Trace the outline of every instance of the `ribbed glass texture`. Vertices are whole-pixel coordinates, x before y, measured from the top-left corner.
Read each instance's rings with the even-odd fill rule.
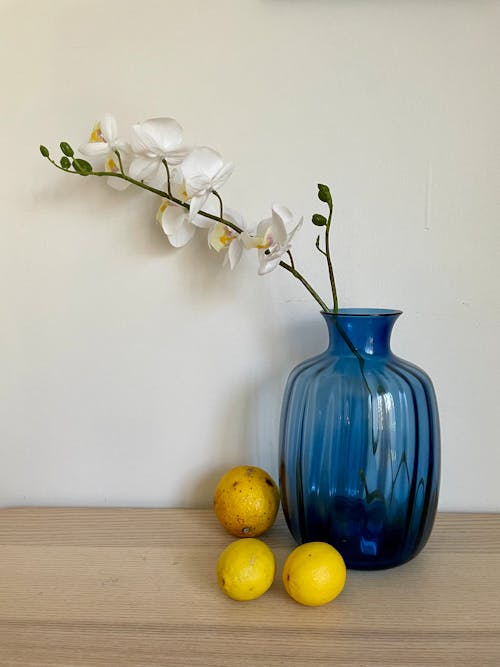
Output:
[[[327,541],[341,552],[348,567],[356,569],[378,569],[396,566],[414,557],[424,546],[431,532],[438,500],[440,468],[440,437],[437,404],[431,380],[420,368],[394,355],[390,348],[391,330],[401,311],[368,309],[344,309],[337,314],[323,313],[329,332],[329,346],[325,352],[298,365],[289,376],[283,399],[280,433],[280,481],[284,513],[291,532],[298,542]]]

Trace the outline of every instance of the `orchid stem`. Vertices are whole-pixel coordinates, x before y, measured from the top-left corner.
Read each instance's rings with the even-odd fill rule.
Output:
[[[48,156],[45,156],[56,168],[64,172],[81,176],[94,176],[118,178],[157,195],[174,203],[179,206],[189,210],[190,205],[175,197],[171,193],[170,175],[168,164],[163,160],[167,173],[167,192],[156,188],[130,177],[124,173],[122,161],[119,152],[115,151],[119,162],[121,173],[110,171],[91,171],[84,173],[75,170],[65,169]],[[286,251],[291,262],[280,261],[279,265],[298,279],[319,305],[323,311],[329,312],[329,308],[310,284],[296,268],[291,251]],[[222,223],[240,235],[244,231],[236,224],[224,218],[223,200],[214,189],[213,194],[218,198],[220,206],[220,212],[219,216],[200,210],[199,215],[214,221]],[[334,312],[337,312],[338,306],[332,267],[329,253],[328,236],[333,210],[331,208],[326,231],[326,244],[328,265],[334,300]]]
[[[326,304],[317,293],[306,279],[293,266],[283,261],[282,260],[279,264],[281,267],[290,272],[293,276],[299,280],[318,303],[323,311],[329,312],[328,306]]]
[[[143,181],[139,181],[121,173],[105,171],[91,171],[85,174],[67,169],[65,169],[56,163],[52,158],[48,157],[47,159],[58,169],[65,173],[88,176],[111,177],[118,178],[126,181],[136,186],[165,198],[174,203],[188,210],[190,208],[189,204],[173,196],[172,194],[145,184]],[[240,227],[230,221],[204,211],[200,210],[199,214],[207,218],[217,222],[221,222],[232,229],[239,234],[243,231]]]
[[[326,257],[331,287],[333,300],[333,312],[336,313],[338,312],[338,300],[333,269],[331,258],[330,249],[330,229],[332,220],[333,212],[333,205],[330,201],[329,210],[329,215],[325,230],[325,251],[324,253]],[[319,248],[319,244],[317,247]]]
[[[118,159],[119,166],[120,168],[121,174],[125,174],[124,170],[121,156],[118,150],[116,150],[115,153]]]
[[[217,191],[213,190],[212,193],[219,201],[220,209],[220,221],[222,222],[224,221],[223,214],[223,202],[221,197]]]
[[[163,158],[162,162],[164,165],[166,170],[167,176],[167,186],[168,194],[171,198],[172,196],[171,191],[171,187],[170,172],[169,167],[167,161]]]

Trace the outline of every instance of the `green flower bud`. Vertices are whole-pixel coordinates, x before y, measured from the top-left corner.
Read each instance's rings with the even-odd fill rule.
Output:
[[[62,168],[68,170],[71,165],[71,163],[68,157],[67,156],[63,156],[62,158],[61,156],[60,163]]]
[[[40,145],[40,152],[43,157],[48,158],[49,156],[49,151],[45,146],[41,145]]]
[[[328,223],[326,217],[320,214],[314,214],[312,217],[312,221],[314,225],[319,226],[324,226]]]
[[[66,142],[61,142],[60,145],[61,150],[64,154],[65,155],[69,157],[73,157],[74,156],[74,152],[70,145]]]
[[[327,185],[319,184],[318,185],[318,197],[321,201],[327,203],[331,208],[332,206],[332,199],[329,187]]]
[[[83,159],[77,158],[72,163],[73,167],[79,174],[83,175],[87,175],[92,173],[92,165]]]

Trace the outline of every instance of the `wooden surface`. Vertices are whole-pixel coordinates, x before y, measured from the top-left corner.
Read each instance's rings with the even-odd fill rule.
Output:
[[[319,608],[305,608],[288,598],[281,585],[280,568],[294,544],[281,518],[264,539],[275,551],[279,571],[272,588],[256,602],[237,603],[224,596],[216,585],[215,568],[219,553],[232,539],[218,525],[210,510],[89,509],[22,509],[0,510],[0,667],[157,667],[169,665],[177,667],[296,666],[456,666],[500,666],[500,515],[439,514],[431,539],[423,552],[410,563],[395,569],[376,572],[349,572],[345,589],[336,601]]]

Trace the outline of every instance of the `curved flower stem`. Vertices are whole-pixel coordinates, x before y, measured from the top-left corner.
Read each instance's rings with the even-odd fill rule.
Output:
[[[333,301],[333,311],[334,313],[338,312],[338,300],[333,269],[331,258],[330,249],[330,229],[332,220],[333,212],[333,203],[329,207],[329,215],[327,223],[325,230],[325,254],[327,261],[329,275],[332,293]]]
[[[93,171],[83,174],[77,171],[72,171],[64,168],[59,165],[49,157],[47,159],[58,169],[65,173],[88,176],[111,177],[122,179],[136,186],[160,196],[188,210],[190,208],[189,204],[160,189],[155,188],[124,174],[106,171]],[[222,221],[219,216],[200,210],[199,214],[207,218],[217,222],[221,221],[236,232],[240,234],[243,230],[229,220],[222,219]]]
[[[291,273],[293,276],[299,280],[318,303],[324,311],[329,312],[328,306],[325,303],[313,288],[307,280],[303,277],[301,273],[296,270],[293,266],[282,261],[278,265]]]
[[[125,174],[124,170],[121,156],[118,150],[117,150],[115,151],[114,151],[116,156],[117,156],[121,174]]]
[[[290,250],[288,250],[287,253],[290,259],[290,264],[293,269],[295,269],[295,266],[292,254]]]
[[[164,165],[166,170],[167,176],[167,185],[168,195],[172,198],[171,187],[170,172],[168,164],[165,158],[164,160],[163,158],[162,162]]]
[[[111,177],[118,178],[126,181],[138,187],[153,193],[171,201],[177,205],[189,210],[189,204],[173,196],[170,192],[166,192],[148,185],[143,182],[132,178],[123,173],[104,171],[93,171],[83,174],[77,171],[66,169],[57,164],[51,157],[46,158],[58,169],[66,173],[88,176]],[[296,268],[290,251],[288,251],[291,264],[282,261],[278,264],[299,280],[320,306],[322,310],[329,312],[329,308],[310,284]],[[228,220],[223,218],[223,204],[220,195],[215,191],[212,192],[219,200],[221,208],[219,216],[200,210],[199,214],[207,218],[217,222],[221,222],[239,234],[244,232],[239,226]]]
[[[224,222],[223,213],[224,209],[223,208],[223,202],[221,197],[217,191],[213,190],[212,189],[212,194],[219,200],[220,210],[220,221],[223,222]]]

